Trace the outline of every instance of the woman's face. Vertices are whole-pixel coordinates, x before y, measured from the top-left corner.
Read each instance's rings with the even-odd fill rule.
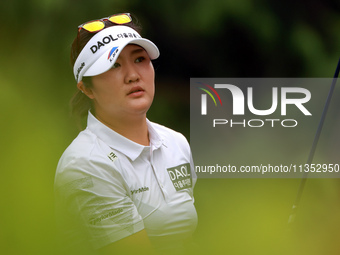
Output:
[[[146,51],[140,46],[131,44],[126,46],[122,51],[113,67],[105,73],[92,77],[92,82],[93,86],[85,92],[93,101],[94,104],[96,117],[100,119],[111,118],[119,118],[136,115],[145,115],[152,103],[154,95],[154,79],[155,77],[153,65]]]

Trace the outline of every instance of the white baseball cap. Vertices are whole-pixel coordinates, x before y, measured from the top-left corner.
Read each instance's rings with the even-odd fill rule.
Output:
[[[74,75],[77,82],[80,82],[84,76],[93,76],[98,75],[107,71],[113,66],[124,47],[129,44],[135,44],[140,46],[145,49],[151,60],[158,58],[160,53],[156,45],[149,40],[141,37],[135,30],[130,27],[122,25],[116,25],[104,29],[92,37],[81,51],[76,60],[73,69]]]

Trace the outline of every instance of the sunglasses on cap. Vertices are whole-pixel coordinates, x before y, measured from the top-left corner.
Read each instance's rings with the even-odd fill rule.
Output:
[[[130,13],[123,13],[119,14],[115,14],[108,17],[97,20],[93,20],[82,24],[78,26],[78,32],[82,29],[83,29],[91,33],[100,31],[105,28],[105,24],[104,21],[108,21],[107,20],[113,23],[118,25],[130,23],[132,20]]]

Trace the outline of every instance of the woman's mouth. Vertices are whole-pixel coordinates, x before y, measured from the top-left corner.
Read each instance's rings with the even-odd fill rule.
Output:
[[[144,92],[144,91],[140,86],[136,86],[132,88],[131,89],[128,93],[127,95],[129,96],[133,96],[135,97],[140,96],[145,93]]]

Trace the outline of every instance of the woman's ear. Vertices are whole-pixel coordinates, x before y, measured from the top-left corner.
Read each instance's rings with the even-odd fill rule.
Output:
[[[94,98],[92,89],[85,86],[83,82],[84,81],[80,81],[77,85],[78,89],[87,96],[91,99],[93,99]]]

